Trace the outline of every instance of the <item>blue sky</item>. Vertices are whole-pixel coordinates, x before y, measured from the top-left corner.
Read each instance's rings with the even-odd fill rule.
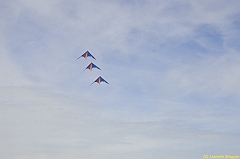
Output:
[[[11,159],[61,159],[65,158],[74,159],[80,158],[97,159],[141,159],[150,158],[185,159],[200,158],[204,155],[240,155],[240,129],[239,125],[240,119],[240,81],[240,49],[239,45],[240,25],[240,2],[236,0],[224,1],[210,0],[194,1],[184,0],[180,1],[144,0],[118,0],[85,1],[69,0],[39,0],[35,1],[27,0],[11,0],[9,1],[0,1],[0,99],[0,158]],[[97,60],[82,58],[76,61],[76,59],[88,49]],[[91,61],[102,69],[82,72]],[[100,74],[110,85],[102,83],[89,86]]]

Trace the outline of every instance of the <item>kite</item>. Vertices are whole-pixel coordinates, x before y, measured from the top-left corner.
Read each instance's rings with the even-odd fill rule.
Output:
[[[92,53],[88,52],[90,51],[86,51],[84,54],[77,58],[77,60],[82,57],[84,57],[86,59],[88,56],[91,57],[96,60],[94,56],[90,54]]]
[[[82,71],[85,71],[87,69],[89,69],[91,72],[92,68],[96,68],[100,70],[101,70],[101,69],[91,62],[86,68],[84,68],[86,69]]]
[[[108,84],[110,84],[100,76],[91,84],[91,85],[96,82],[99,84],[102,82],[104,82]]]

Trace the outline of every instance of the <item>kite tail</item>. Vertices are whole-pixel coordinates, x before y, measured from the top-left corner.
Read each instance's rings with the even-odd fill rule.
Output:
[[[80,73],[82,74],[86,69],[85,69]]]
[[[75,61],[82,57],[81,55],[80,57],[78,57]]]
[[[94,81],[90,86],[94,83],[96,82]]]

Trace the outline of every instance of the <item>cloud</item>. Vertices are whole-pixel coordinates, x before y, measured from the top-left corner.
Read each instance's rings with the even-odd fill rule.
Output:
[[[66,95],[62,92],[58,92],[54,89],[47,87],[11,87],[1,87],[1,127],[1,154],[6,158],[66,158],[67,156],[71,158],[77,158],[82,157],[87,158],[110,158],[114,156],[118,158],[126,157],[145,158],[150,155],[153,158],[166,157],[173,158],[182,154],[180,158],[184,158],[194,155],[202,156],[203,151],[207,153],[209,146],[214,148],[208,153],[217,152],[224,149],[226,153],[239,151],[236,147],[238,135],[237,122],[233,111],[228,113],[221,109],[216,111],[211,107],[204,106],[204,109],[195,107],[190,107],[183,103],[166,103],[152,112],[140,111],[131,106],[134,102],[125,102],[124,110],[117,108],[117,105],[106,105],[106,99],[99,103],[100,99],[90,101],[88,96],[93,93],[76,98],[75,97]],[[219,144],[232,142],[231,146]],[[149,103],[148,109],[154,105]],[[202,151],[198,151],[200,147]],[[112,107],[115,109],[108,109]],[[192,153],[189,153],[190,149]]]
[[[5,40],[6,39],[2,38],[0,40],[1,41],[0,48],[0,53],[1,51],[0,57],[1,55],[0,64],[0,68],[1,66],[0,72],[1,76],[0,77],[0,84],[1,86],[12,85],[24,85],[32,83],[28,79],[23,76],[23,73],[19,65],[15,63],[12,59],[12,57],[9,53],[8,49],[5,44]]]
[[[120,158],[124,157],[131,158],[145,158],[149,156],[156,158],[167,156],[173,158],[182,154],[181,158],[193,155],[202,156],[203,150],[208,154],[208,147],[214,147],[210,152],[217,152],[224,149],[224,153],[229,153],[229,149],[236,153],[238,149],[234,145],[238,143],[238,134],[222,133],[222,127],[219,128],[220,132],[214,132],[209,129],[201,129],[202,126],[197,126],[195,122],[205,122],[200,119],[206,115],[210,115],[210,118],[217,118],[212,114],[204,114],[200,113],[198,118],[195,114],[174,112],[176,114],[167,113],[155,114],[155,118],[161,116],[161,120],[152,120],[147,115],[145,121],[132,121],[115,119],[108,116],[109,111],[102,113],[94,106],[82,100],[76,100],[53,91],[49,92],[49,89],[35,88],[7,87],[9,88],[1,88],[1,96],[5,98],[5,102],[1,103],[1,151],[2,157],[9,158],[66,158],[67,156],[71,158],[77,158],[81,157],[88,158],[109,158],[113,157]],[[194,121],[194,126],[190,125]],[[232,145],[227,145],[230,141]],[[188,119],[184,118],[187,114]],[[218,144],[223,142],[227,144]],[[198,151],[200,147],[202,151]]]
[[[228,53],[230,54],[225,54],[218,57],[219,58],[213,57],[208,59],[196,64],[195,66],[186,64],[181,67],[174,69],[168,73],[166,79],[172,83],[176,83],[170,87],[174,90],[178,90],[178,89],[187,93],[193,92],[197,92],[203,94],[207,96],[228,96],[230,95],[239,96],[238,88],[239,74],[237,70],[238,65],[239,61],[239,55],[236,53]]]

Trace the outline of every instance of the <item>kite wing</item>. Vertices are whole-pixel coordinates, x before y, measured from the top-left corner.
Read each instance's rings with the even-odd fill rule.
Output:
[[[110,84],[100,76],[91,84],[91,85],[96,82],[99,84],[102,82],[104,82],[108,84]]]
[[[84,57],[86,60],[87,57],[91,57],[96,60],[94,56],[90,54],[92,53],[88,52],[90,51],[86,51],[84,54],[77,58],[78,59],[82,57]]]

